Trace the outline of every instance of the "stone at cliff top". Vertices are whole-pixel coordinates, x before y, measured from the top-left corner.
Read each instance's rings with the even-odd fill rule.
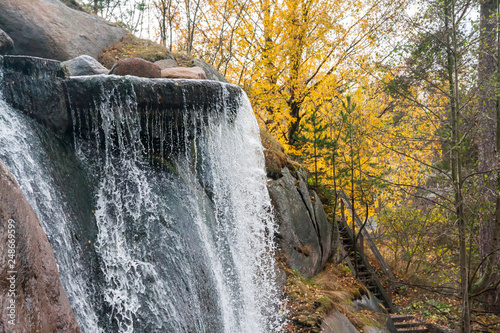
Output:
[[[69,75],[72,76],[95,75],[104,74],[108,74],[109,70],[103,66],[95,59],[90,56],[86,55],[82,55],[80,56],[62,63],[67,70]]]
[[[5,54],[10,51],[14,48],[14,44],[11,38],[1,29],[0,30],[0,55],[3,54]]]
[[[207,77],[203,69],[199,67],[192,67],[188,68],[182,67],[177,67],[173,68],[166,68],[161,71],[161,77],[164,78],[175,78],[196,79],[207,79]]]
[[[153,63],[140,58],[125,58],[127,59],[122,59],[115,63],[108,74],[120,75],[122,76],[127,75],[131,75],[140,77],[151,78],[161,78],[161,70],[159,66]]]
[[[119,42],[127,34],[124,29],[114,26],[95,16],[69,8],[57,0],[1,0],[0,5],[0,26],[14,41],[13,54],[21,54],[60,60],[67,60],[85,54],[97,58],[104,49]]]
[[[156,61],[155,64],[159,66],[162,70],[166,68],[170,68],[177,67],[178,65],[177,61],[174,59],[164,59],[162,60]]]
[[[59,279],[59,274],[54,255],[46,235],[41,226],[34,212],[31,208],[14,178],[5,165],[0,160],[0,252],[3,262],[0,272],[0,280],[2,284],[0,291],[0,300],[2,308],[0,315],[0,331],[20,333],[29,332],[41,332],[45,333],[60,332],[81,332]],[[15,249],[12,259],[8,254],[9,249]],[[12,288],[13,298],[8,294]],[[9,324],[10,319],[14,321],[14,325]],[[9,308],[13,304],[12,313]]]

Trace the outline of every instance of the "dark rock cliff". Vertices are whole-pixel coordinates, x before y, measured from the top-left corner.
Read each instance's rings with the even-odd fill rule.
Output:
[[[330,258],[334,255],[336,250],[337,228],[335,224],[328,220],[321,202],[317,194],[307,188],[307,183],[304,176],[298,171],[295,178],[286,167],[281,170],[282,177],[270,182],[269,191],[279,227],[277,237],[277,241],[282,257],[291,268],[300,272],[304,277],[309,278],[319,273]]]
[[[194,107],[201,111],[206,118],[208,114],[221,111],[213,108],[216,100],[223,100],[221,106],[232,115],[236,111],[242,91],[238,86],[205,80],[157,79],[150,79],[131,76],[99,75],[91,76],[69,77],[59,61],[33,57],[19,56],[0,56],[0,68],[3,68],[3,81],[0,86],[7,102],[15,108],[36,119],[61,135],[72,131],[72,116],[81,125],[78,129],[80,135],[86,137],[93,134],[87,124],[91,124],[96,115],[95,109],[104,106],[111,108],[119,102],[115,100],[99,100],[103,92],[116,92],[115,98],[137,105],[144,128],[149,128],[142,135],[144,145],[150,147],[151,153],[158,155],[167,155],[184,144],[178,141],[186,138],[184,125],[186,112]]]

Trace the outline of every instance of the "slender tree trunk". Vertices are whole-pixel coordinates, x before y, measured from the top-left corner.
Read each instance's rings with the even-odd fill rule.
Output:
[[[312,118],[313,118],[312,124],[313,126],[313,155],[314,165],[315,183],[314,185],[317,189],[318,183],[318,169],[317,164],[318,160],[317,149],[317,128],[316,117],[317,109],[315,109],[314,113]]]
[[[170,0],[169,3],[168,11],[169,21],[169,51],[172,52],[173,36],[173,19],[174,13],[172,13],[172,1]]]
[[[462,304],[462,316],[460,325],[462,333],[468,333],[471,331],[470,322],[470,308],[469,279],[466,240],[466,221],[463,206],[461,148],[458,146],[460,138],[459,129],[460,119],[458,78],[458,74],[456,30],[454,0],[446,0],[444,4],[447,51],[447,68],[449,85],[450,103],[450,116],[452,132],[451,151],[452,178],[454,193],[454,203],[458,229],[459,233],[459,250],[460,272],[460,285]]]
[[[161,36],[161,43],[165,48],[166,46],[166,32],[167,34],[166,20],[167,10],[166,5],[166,1],[162,1],[162,17]]]
[[[351,175],[351,202],[352,210],[351,214],[352,218],[352,230],[353,238],[354,254],[355,276],[358,277],[358,271],[357,248],[356,226],[355,219],[355,197],[354,174],[354,162],[353,139],[353,127],[351,122],[351,127],[349,130],[350,132],[350,155],[351,163],[350,167]],[[351,121],[354,120],[351,117]],[[349,104],[348,103],[350,109],[350,102]]]

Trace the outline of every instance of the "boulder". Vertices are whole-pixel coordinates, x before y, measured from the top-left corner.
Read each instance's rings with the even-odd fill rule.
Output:
[[[177,61],[174,59],[161,59],[163,60],[156,61],[155,64],[158,65],[163,71],[163,69],[177,67],[178,65]]]
[[[14,47],[14,43],[10,36],[1,29],[0,30],[0,54],[5,54],[12,50]]]
[[[65,67],[69,75],[72,76],[97,75],[102,74],[108,74],[109,70],[99,63],[97,60],[90,56],[86,55],[82,55],[80,56],[62,63]]]
[[[199,59],[194,59],[193,64],[195,66],[202,67],[205,72],[208,80],[213,80],[228,83],[228,82],[224,76],[220,73],[211,65],[204,62],[203,60]]]
[[[2,284],[0,291],[0,299],[2,310],[0,314],[0,332],[81,332],[77,323],[65,292],[60,282],[58,270],[53,252],[46,235],[39,222],[34,212],[27,201],[13,176],[4,164],[0,160],[0,249],[1,259],[0,280]]]
[[[1,0],[0,5],[0,26],[13,40],[15,44],[12,53],[61,60],[67,60],[85,54],[98,58],[102,50],[119,42],[126,34],[125,29],[112,25],[97,17],[83,12],[72,9],[57,0]]]
[[[161,77],[164,78],[174,78],[195,79],[207,79],[206,75],[203,69],[199,67],[192,67],[188,68],[184,67],[177,67],[173,68],[166,68],[161,71]]]
[[[321,332],[324,333],[360,333],[356,328],[349,320],[345,315],[337,311],[333,311],[328,315],[324,319],[321,326]]]
[[[161,70],[159,66],[153,63],[140,58],[134,58],[130,58],[122,59],[115,63],[108,74],[120,75],[122,76],[127,75],[131,75],[140,77],[151,78],[161,78]]]

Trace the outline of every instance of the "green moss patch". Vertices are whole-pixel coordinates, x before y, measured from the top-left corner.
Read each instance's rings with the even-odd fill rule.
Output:
[[[268,177],[274,179],[280,179],[283,175],[281,171],[283,167],[287,167],[290,171],[293,174],[301,168],[300,164],[290,160],[287,156],[284,148],[282,144],[271,134],[265,130],[261,128],[260,133],[262,144],[264,148],[265,164],[266,172]]]
[[[60,0],[61,2],[70,8],[80,11],[87,12],[80,4],[75,1],[77,0]]]

